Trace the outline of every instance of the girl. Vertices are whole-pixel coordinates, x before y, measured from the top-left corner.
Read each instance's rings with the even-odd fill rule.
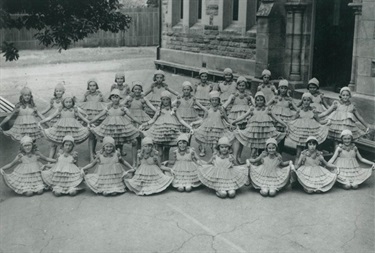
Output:
[[[76,119],[79,118],[88,124],[90,122],[83,116],[75,105],[76,101],[75,97],[71,95],[66,95],[62,101],[63,107],[50,116],[39,122],[39,127],[42,129],[45,136],[49,141],[55,144],[51,147],[50,154],[50,158],[54,158],[58,144],[62,144],[63,140],[66,135],[71,135],[74,139],[75,143],[81,143],[85,141],[89,136],[90,132],[88,128],[81,125],[81,123]],[[49,121],[59,115],[58,121],[51,127],[47,129],[43,129],[41,126],[42,123]]]
[[[51,98],[50,103],[48,108],[42,112],[42,116],[46,114],[53,109],[54,109],[53,113],[48,115],[51,115],[57,111],[62,108],[62,102],[63,96],[65,92],[65,88],[63,82],[61,82],[57,84],[54,90],[54,96],[55,97]],[[57,122],[58,118],[59,117],[56,117],[50,121],[48,125],[52,126]]]
[[[209,93],[213,90],[213,86],[208,80],[208,70],[204,68],[202,68],[199,72],[199,76],[200,80],[195,86],[194,93],[197,100],[202,105],[207,108],[208,108],[209,104],[210,104],[209,99]],[[203,117],[205,113],[206,112],[199,107],[197,105],[195,108],[198,112],[199,117]]]
[[[125,83],[125,74],[121,72],[117,72],[115,76],[115,82],[111,87],[111,91],[115,89],[119,90],[120,96],[123,99],[128,95],[130,94],[130,90],[129,85]]]
[[[281,95],[276,96],[267,103],[267,106],[270,106],[273,113],[282,120],[283,120],[283,122],[287,123],[292,120],[298,110],[296,105],[293,103],[293,99],[289,96],[288,91],[289,91],[288,86],[288,81],[286,80],[281,80],[279,83],[279,94]],[[283,132],[286,130],[283,125],[277,124],[276,127],[278,131]],[[293,107],[295,111],[292,110]]]
[[[358,112],[355,107],[355,105],[350,102],[351,94],[351,90],[347,87],[343,87],[340,91],[340,101],[335,101],[332,105],[328,110],[321,114],[321,118],[329,114],[328,119],[330,122],[328,134],[328,138],[334,140],[335,150],[336,150],[339,142],[341,139],[341,132],[346,129],[350,130],[354,141],[358,140],[360,137],[366,134],[362,129],[360,129],[356,123],[359,121],[364,127],[369,128],[369,124],[365,122],[361,115]]]
[[[123,155],[123,145],[126,143],[132,143],[132,152],[133,164],[135,164],[136,156],[136,139],[139,135],[138,129],[134,127],[130,120],[135,121],[138,125],[140,122],[133,118],[128,109],[120,105],[121,95],[120,97],[120,92],[117,88],[111,91],[109,98],[111,103],[108,108],[103,111],[91,120],[90,123],[93,123],[99,119],[104,116],[105,118],[99,126],[90,129],[92,133],[102,140],[106,136],[112,137],[115,141],[116,148],[119,148]]]
[[[326,103],[324,99],[324,94],[319,91],[319,82],[316,78],[312,78],[308,83],[307,88],[310,94],[311,94],[312,104],[311,106],[318,112],[316,113],[321,113],[325,111],[329,106]],[[302,104],[302,100],[301,102],[298,106],[299,108]]]
[[[105,136],[103,139],[103,146],[101,151],[97,153],[96,159],[91,163],[82,168],[83,174],[84,171],[93,167],[97,165],[95,172],[84,176],[86,183],[91,190],[97,194],[102,194],[105,196],[111,195],[113,196],[125,192],[125,185],[123,181],[123,177],[127,174],[125,167],[126,166],[131,169],[133,169],[126,161],[122,159],[120,152],[116,151],[115,146],[115,140],[109,136]]]
[[[44,190],[48,189],[47,185],[45,185],[41,177],[41,173],[43,166],[39,161],[42,160],[50,162],[56,162],[56,160],[47,158],[38,151],[36,146],[32,138],[28,136],[24,136],[20,142],[20,152],[12,162],[0,168],[0,171],[3,176],[5,183],[13,190],[18,194],[23,194],[27,196],[31,196],[36,193],[37,194],[42,194]],[[5,174],[4,171],[9,169],[18,163],[21,163],[16,166],[13,172],[9,174]]]
[[[255,96],[255,106],[251,107],[244,115],[237,119],[232,122],[233,126],[234,125],[249,116],[248,124],[244,130],[236,130],[234,134],[236,139],[233,145],[235,159],[240,163],[240,159],[243,147],[244,146],[251,148],[251,158],[255,158],[258,154],[260,150],[265,149],[266,145],[266,140],[270,138],[276,138],[278,142],[282,140],[285,136],[285,133],[278,132],[274,126],[274,122],[277,122],[287,128],[287,126],[284,122],[274,115],[270,109],[266,106],[264,93],[258,91]]]
[[[161,93],[164,91],[168,91],[178,97],[178,93],[169,88],[168,86],[165,82],[165,73],[160,70],[156,70],[154,74],[153,79],[154,83],[152,83],[150,89],[144,93],[145,98],[146,97],[148,96],[148,98],[153,106],[158,109],[160,105],[161,97]],[[151,117],[153,117],[155,113],[152,109],[148,109],[147,112]]]
[[[196,99],[192,94],[193,90],[193,86],[192,85],[189,81],[185,81],[182,85],[183,87],[182,91],[183,93],[182,98],[178,97],[176,101],[173,103],[175,104],[177,108],[176,113],[188,124],[189,124],[199,119],[198,111],[194,108],[199,106],[200,110],[206,111],[207,109],[198,101]],[[190,132],[190,128],[187,128],[182,126],[181,128],[181,132],[185,133]]]
[[[281,155],[277,151],[277,141],[273,138],[271,138],[266,141],[266,150],[258,158],[254,159],[250,159],[246,160],[250,173],[250,179],[252,184],[255,189],[260,189],[260,194],[264,196],[275,196],[277,192],[287,185],[289,182],[291,167],[293,166],[292,161],[287,162],[283,162]],[[260,162],[260,165],[252,165],[252,164]]]
[[[375,163],[372,162],[362,157],[357,148],[353,142],[353,134],[350,130],[346,129],[342,131],[341,136],[342,144],[339,145],[329,162],[335,165],[340,168],[340,173],[338,176],[337,181],[342,184],[344,189],[351,189],[349,188],[357,189],[360,184],[361,184],[370,177],[375,167]],[[358,160],[363,163],[372,166],[371,168],[366,168],[362,167],[358,164]]]
[[[231,198],[235,197],[236,190],[243,186],[248,180],[248,172],[245,166],[235,166],[235,161],[234,157],[230,153],[230,142],[227,137],[223,137],[219,139],[217,147],[216,148],[218,153],[214,153],[213,156],[207,165],[203,165],[198,168],[198,176],[201,182],[206,186],[216,191],[216,195],[221,198],[225,198],[228,196]]]
[[[83,180],[83,174],[77,166],[77,160],[78,156],[77,152],[73,151],[75,141],[73,136],[67,135],[63,138],[62,145],[62,149],[59,153],[57,157],[57,163],[50,169],[42,172],[42,177],[45,183],[52,188],[52,192],[53,192],[55,196],[60,196],[63,194],[68,194],[74,197],[81,188],[78,188],[78,186]]]
[[[144,135],[153,139],[154,143],[157,145],[157,149],[163,161],[169,160],[169,151],[171,146],[177,146],[177,139],[180,134],[180,129],[182,124],[192,132],[193,131],[190,125],[189,125],[176,113],[175,108],[172,108],[171,99],[171,93],[167,91],[163,91],[161,94],[161,102],[159,106],[158,105],[159,111],[155,115],[152,120],[146,123],[141,125],[140,129],[143,130],[146,128],[151,127],[146,131],[144,131]]]
[[[217,91],[211,91],[210,94],[210,108],[207,112],[204,119],[194,122],[190,125],[194,126],[196,125],[200,126],[195,130],[194,136],[196,140],[200,145],[200,152],[199,156],[203,157],[206,155],[206,151],[203,145],[209,145],[213,151],[220,137],[225,136],[231,141],[233,141],[234,137],[231,131],[231,127],[225,111],[221,104],[220,93]]]
[[[322,192],[326,192],[330,190],[333,186],[339,173],[339,171],[336,166],[325,161],[322,155],[322,152],[317,151],[316,148],[318,144],[317,138],[313,136],[309,136],[306,141],[306,147],[307,149],[302,152],[300,157],[296,166],[295,172],[297,176],[299,182],[307,193]],[[336,170],[332,172],[325,168],[319,165],[322,164],[329,168]]]
[[[293,118],[296,118],[288,123],[289,128],[289,132],[287,137],[292,143],[296,145],[297,152],[296,157],[297,162],[302,150],[302,149],[306,142],[308,136],[314,136],[319,144],[323,142],[326,138],[328,134],[328,125],[322,125],[323,121],[320,120],[321,116],[311,107],[312,101],[312,95],[309,93],[304,93],[302,96],[302,107]]]
[[[232,79],[234,78],[232,69],[228,68],[227,68],[223,70],[224,77],[224,81],[220,82],[218,85],[218,90],[220,93],[220,99],[223,104],[229,99],[230,95],[234,94],[237,90],[236,89],[236,82]],[[228,105],[226,109],[228,112],[230,111],[232,106],[230,105]]]
[[[10,136],[14,141],[19,141],[26,135],[30,137],[34,140],[38,139],[42,137],[42,133],[38,127],[37,118],[45,119],[38,111],[33,99],[32,93],[30,89],[25,86],[20,92],[21,94],[19,99],[19,103],[17,103],[12,113],[3,120],[0,124],[0,129],[6,136]],[[16,119],[12,127],[7,131],[3,131],[2,128],[13,116],[16,116]]]
[[[237,119],[247,112],[250,108],[250,105],[254,105],[254,101],[253,100],[252,95],[250,92],[246,91],[246,87],[247,81],[245,77],[241,76],[237,79],[237,91],[233,94],[231,95],[223,106],[225,109],[229,106],[232,108],[230,109],[228,117],[230,121],[233,121]],[[240,129],[244,129],[245,128],[247,123],[246,120],[244,120],[236,124]]]
[[[84,96],[84,98],[83,102],[80,106],[80,107],[87,115],[87,120],[91,120],[99,114],[105,109],[105,106],[103,97],[102,93],[98,90],[99,88],[96,79],[93,78],[88,80],[87,85],[87,90]],[[90,161],[93,161],[96,147],[97,141],[94,135],[90,133],[88,145],[90,153]],[[100,124],[101,120],[97,120],[97,124]],[[103,120],[103,118],[100,119]]]
[[[275,86],[271,83],[270,84],[271,72],[268,70],[266,69],[262,71],[262,78],[263,82],[258,85],[258,87],[257,91],[262,91],[265,96],[266,101],[267,103],[277,95],[277,91]]]
[[[199,165],[198,162],[199,161],[193,148],[188,146],[189,136],[186,134],[182,134],[178,137],[177,144],[177,149],[173,152],[174,156],[174,160],[164,162],[164,165],[173,165],[172,171],[174,172],[174,178],[172,184],[172,186],[182,193],[184,191],[189,192],[192,190],[192,187],[197,187],[201,185],[201,182],[199,181],[198,174],[197,170]]]
[[[125,178],[124,180],[127,187],[132,191],[138,195],[149,195],[160,192],[164,190],[171,184],[173,180],[172,172],[169,168],[160,165],[158,153],[153,147],[153,142],[151,138],[145,137],[142,141],[142,147],[138,154],[137,168],[133,177],[130,179]],[[163,171],[168,172],[164,174]]]

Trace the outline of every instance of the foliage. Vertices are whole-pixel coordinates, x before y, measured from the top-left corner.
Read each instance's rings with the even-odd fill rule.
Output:
[[[131,17],[120,12],[121,5],[118,0],[3,0],[0,9],[0,28],[33,29],[38,30],[33,36],[39,40],[42,45],[49,47],[58,47],[59,51],[68,49],[71,44],[85,38],[90,34],[95,33],[101,30],[113,32],[115,33],[129,28],[131,21]],[[17,53],[14,46],[6,42],[2,48],[5,58],[10,61],[18,59],[14,53]]]
[[[147,0],[147,7],[158,7],[159,5],[159,0]]]

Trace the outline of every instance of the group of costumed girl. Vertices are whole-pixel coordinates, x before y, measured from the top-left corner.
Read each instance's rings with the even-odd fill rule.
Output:
[[[189,191],[202,184],[214,190],[219,198],[234,197],[239,188],[250,184],[264,196],[272,196],[291,183],[299,183],[308,193],[329,191],[337,180],[345,189],[356,188],[371,176],[374,163],[362,157],[354,143],[363,135],[369,126],[358,113],[350,101],[351,93],[347,86],[340,90],[340,100],[329,106],[325,104],[323,95],[319,91],[319,82],[315,77],[308,82],[308,92],[304,93],[299,104],[295,104],[289,95],[288,80],[280,80],[277,89],[270,81],[270,70],[263,71],[263,80],[254,96],[246,89],[247,81],[243,76],[234,81],[232,70],[224,69],[224,82],[213,84],[208,81],[208,71],[204,68],[199,72],[200,80],[194,85],[187,81],[183,82],[181,95],[169,88],[165,81],[165,74],[159,70],[155,72],[152,86],[145,91],[142,82],[134,82],[132,86],[126,85],[124,74],[117,74],[108,96],[103,96],[95,79],[88,80],[87,89],[82,102],[77,102],[75,97],[66,93],[63,82],[57,85],[49,106],[41,114],[37,111],[30,88],[22,88],[20,99],[13,112],[0,123],[1,129],[12,117],[16,117],[11,129],[2,132],[20,143],[20,150],[14,160],[0,169],[6,184],[17,193],[27,195],[40,194],[49,188],[57,197],[64,194],[75,195],[83,188],[79,185],[84,181],[93,192],[106,196],[124,193],[127,189],[138,195],[149,195],[163,191],[170,185],[180,191]],[[90,163],[83,167],[77,167],[78,155],[74,150],[75,145],[83,142],[89,138]],[[296,146],[297,153],[295,161],[283,161],[278,144],[285,138]],[[316,147],[328,138],[335,142],[335,151],[328,163]],[[51,144],[51,152],[47,158],[38,151],[35,141],[44,136]],[[132,151],[132,165],[123,159],[125,144],[130,144]],[[246,163],[240,162],[244,145],[251,149]],[[190,145],[192,137],[200,145],[198,154]],[[207,148],[211,148],[212,156],[207,162],[200,158],[207,156]],[[96,140],[102,141],[102,148],[96,152]],[[172,152],[173,156],[169,157],[171,147],[178,147]],[[62,148],[56,152],[58,144]],[[12,168],[10,173],[4,172]],[[364,126],[358,125],[357,120]]]

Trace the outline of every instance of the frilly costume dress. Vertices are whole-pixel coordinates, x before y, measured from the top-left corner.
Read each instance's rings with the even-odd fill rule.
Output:
[[[243,145],[250,148],[259,149],[265,149],[266,140],[270,138],[274,138],[279,141],[283,138],[284,134],[278,132],[274,126],[274,120],[269,113],[270,112],[268,107],[257,108],[259,107],[251,107],[252,115],[248,121],[246,128],[243,130],[236,130],[234,133],[237,140]]]
[[[89,92],[91,91],[87,91],[84,96],[84,101],[80,104],[80,108],[86,112],[88,120],[92,120],[94,118],[104,110],[105,110],[106,106],[105,105],[103,96],[101,92],[97,91],[94,93]],[[101,118],[101,119],[95,122],[95,124],[99,125],[102,120],[105,118]]]
[[[42,171],[42,176],[43,180],[47,185],[51,187],[53,192],[64,194],[68,194],[73,191],[81,190],[81,188],[78,188],[79,184],[83,181],[83,176],[80,169],[77,167],[76,162],[77,152],[73,152],[67,155],[63,153],[58,154],[57,162],[52,168],[48,170]]]
[[[129,189],[138,195],[149,195],[160,192],[164,190],[171,184],[173,180],[173,176],[171,176],[164,174],[161,168],[160,168],[155,160],[157,159],[157,151],[153,151],[155,156],[143,157],[139,152],[138,157],[141,163],[136,170],[134,176],[130,179],[124,178],[124,182]]]
[[[177,145],[177,139],[180,134],[181,125],[177,118],[173,109],[165,108],[160,109],[160,115],[157,119],[148,130],[143,132],[145,136],[149,137],[154,140],[152,141],[156,144],[162,145],[173,146]]]
[[[282,162],[282,158],[280,154],[278,154],[271,158],[266,152],[263,152],[262,164],[256,165],[251,164],[249,172],[250,178],[251,183],[255,189],[273,189],[277,191],[281,190],[284,187],[289,183],[290,176],[291,172],[291,168],[289,165],[285,167],[281,167],[280,163]]]
[[[77,119],[78,108],[72,108],[68,109],[64,108],[59,110],[59,118],[57,122],[51,127],[43,130],[43,132],[46,138],[54,143],[59,144],[63,143],[63,139],[66,135],[70,135],[73,137],[76,144],[84,142],[89,136],[90,132],[87,127],[82,126]]]
[[[126,174],[124,165],[120,163],[119,159],[121,159],[119,153],[115,152],[110,155],[106,155],[100,152],[97,152],[97,157],[96,155],[97,163],[94,173],[84,175],[85,182],[90,189],[94,192],[98,194],[99,193],[111,194],[112,193],[125,193],[125,185],[123,179],[124,175]]]
[[[18,194],[23,194],[27,192],[33,192],[35,193],[41,190],[48,189],[47,185],[43,182],[41,174],[42,169],[43,165],[38,161],[38,156],[34,154],[30,156],[28,155],[19,154],[19,159],[21,163],[17,165],[12,173],[8,174],[4,173],[3,177],[6,184],[8,186]]]
[[[298,118],[297,118],[288,122],[289,129],[289,133],[287,137],[294,143],[298,146],[305,146],[307,138],[310,136],[314,136],[319,144],[325,141],[327,137],[328,133],[328,126],[320,124],[319,122],[314,119],[314,114],[312,109],[306,110],[301,109],[298,114]]]
[[[197,141],[200,143],[211,145],[216,144],[220,138],[224,136],[228,138],[231,143],[234,139],[234,135],[229,129],[229,124],[225,122],[222,116],[219,108],[209,108],[206,119],[204,117],[202,124],[198,128],[194,130],[194,135]]]
[[[171,185],[176,188],[181,187],[186,187],[190,186],[193,187],[197,187],[201,185],[201,183],[198,177],[198,169],[199,165],[194,159],[195,157],[194,152],[195,152],[193,148],[188,148],[187,152],[180,153],[178,149],[174,151],[175,160],[176,160],[174,165],[172,169],[174,173],[174,179]]]
[[[314,107],[317,112],[320,113],[324,112],[326,110],[323,105],[322,102],[323,102],[322,99],[323,94],[321,93],[317,93],[316,95],[311,94],[311,97],[312,101],[311,106]]]
[[[265,101],[266,103],[273,99],[275,97],[276,87],[272,84],[266,84],[262,83],[258,85],[257,91],[259,91],[263,92],[265,99]]]
[[[111,105],[110,104],[106,110],[106,117],[100,125],[96,127],[91,129],[92,133],[93,133],[102,140],[106,136],[111,136],[115,141],[115,145],[121,145],[125,143],[129,143],[136,139],[139,135],[139,131],[133,125],[128,117],[125,117],[125,114],[131,113],[125,108],[120,106],[116,108]]]
[[[296,113],[296,111],[291,111],[290,107],[292,103],[292,98],[288,97],[278,96],[274,96],[274,101],[271,107],[272,112],[278,117],[286,123],[288,124],[288,122],[292,120]],[[278,131],[283,132],[285,131],[285,127],[278,123],[277,122],[276,127]]]
[[[151,118],[150,117],[145,111],[147,106],[145,100],[146,99],[142,97],[144,96],[138,97],[133,96],[131,101],[127,102],[128,104],[128,108],[131,115],[134,118],[143,124],[144,123],[148,122]],[[134,122],[134,126],[139,128],[138,124]]]
[[[6,136],[10,136],[14,141],[20,141],[23,137],[27,135],[34,140],[41,138],[43,136],[41,131],[38,126],[37,116],[36,111],[36,107],[32,108],[18,104],[17,104],[14,110],[16,111],[17,117],[12,127],[7,131],[2,131]]]
[[[195,85],[195,96],[198,102],[205,107],[208,108],[210,104],[209,95],[213,88],[212,84],[208,82],[204,83],[200,82]],[[202,117],[204,116],[204,111],[200,108],[197,106],[195,106],[195,108],[198,112],[199,116]]]
[[[326,192],[330,190],[333,186],[337,178],[337,174],[328,170],[320,165],[322,160],[324,159],[321,152],[317,151],[312,154],[307,150],[303,150],[301,154],[301,158],[303,159],[302,163],[303,165],[299,167],[296,171],[297,177],[299,182],[303,187],[307,191],[318,192],[316,191]]]
[[[203,165],[198,168],[198,176],[201,182],[206,186],[217,191],[223,191],[236,190],[243,186],[248,180],[248,169],[244,166],[234,166],[233,162],[234,160],[233,155],[228,155],[228,157],[221,157],[220,155],[214,154],[212,164]]]
[[[151,91],[146,97],[156,109],[159,109],[161,101],[161,93],[164,91],[166,91],[166,87],[168,87],[169,86],[165,83],[163,83],[160,85],[159,85],[155,83],[151,84]],[[150,109],[147,107],[145,112],[151,116],[152,116],[156,113]]]
[[[231,101],[231,108],[228,114],[228,116],[229,120],[233,121],[245,114],[250,108],[251,102],[251,93],[247,92],[241,93],[237,91],[234,95],[234,101]],[[243,121],[237,123],[240,127],[240,129],[245,129],[247,122],[245,118]]]
[[[236,87],[237,85],[235,81],[228,82],[224,81],[218,84],[218,89],[220,93],[220,99],[222,104],[223,104],[227,101],[230,96],[231,95],[236,93],[237,91]],[[231,109],[232,105],[230,105],[225,109],[229,112]]]
[[[183,97],[181,98],[176,100],[177,109],[176,112],[187,124],[190,124],[195,121],[199,119],[198,111],[195,108],[195,100],[196,98],[192,96],[188,97],[189,98]],[[191,130],[187,128],[186,127],[181,125],[181,132],[187,133]]]
[[[334,102],[335,110],[327,117],[331,122],[328,133],[328,138],[338,141],[341,141],[340,135],[343,130],[347,129],[352,132],[353,141],[358,139],[366,133],[359,128],[355,121],[357,121],[354,112],[356,109],[352,103],[343,103],[336,101]]]
[[[51,113],[50,111],[47,115],[44,115],[47,117],[53,114],[57,111],[61,110],[63,106],[62,103],[62,99],[60,99],[52,98],[50,102],[51,106],[54,110],[51,109]],[[56,116],[48,122],[50,126],[52,126],[58,121],[59,117],[60,116]]]
[[[128,84],[124,83],[120,86],[116,83],[114,83],[111,87],[111,92],[114,89],[118,89],[120,92],[120,96],[123,100],[124,102],[125,97],[130,94],[130,88]],[[109,94],[106,96],[104,97],[108,97],[110,96]]]
[[[340,168],[340,173],[338,176],[337,181],[342,184],[351,185],[357,185],[361,184],[366,180],[372,175],[372,168],[364,168],[359,166],[356,156],[357,151],[357,147],[353,144],[347,149],[341,144],[339,147],[341,150],[338,156],[333,164]]]

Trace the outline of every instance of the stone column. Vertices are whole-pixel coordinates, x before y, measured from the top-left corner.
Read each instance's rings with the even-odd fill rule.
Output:
[[[287,43],[287,47],[290,51],[290,56],[289,54],[290,59],[289,80],[294,81],[301,81],[301,60],[302,48],[303,32],[304,13],[306,8],[306,4],[300,3],[291,2],[287,2],[285,6],[287,11],[287,22],[286,29]]]
[[[357,62],[357,50],[358,34],[358,30],[360,19],[361,14],[362,16],[362,3],[357,1],[348,4],[348,5],[353,8],[355,17],[354,32],[353,45],[352,60],[351,77],[350,82],[348,86],[351,90],[352,91],[356,91],[356,82]]]

